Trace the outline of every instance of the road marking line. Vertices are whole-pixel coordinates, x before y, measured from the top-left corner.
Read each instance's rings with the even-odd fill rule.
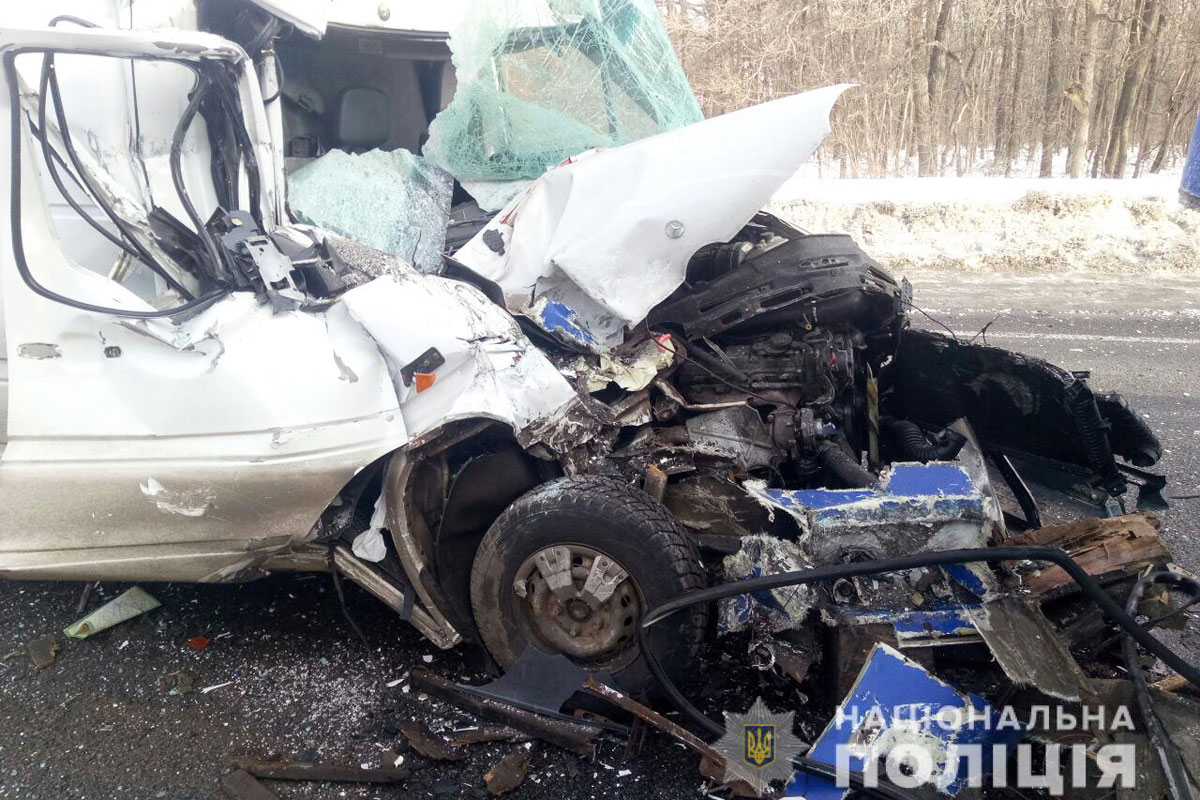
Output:
[[[1193,338],[1125,336],[1108,335],[1016,332],[998,332],[989,330],[986,334],[987,339],[1041,340],[1056,341],[1085,341],[1180,345],[1200,345],[1200,339]],[[974,336],[977,342],[982,339],[977,331],[955,331],[954,334],[961,339],[969,340]]]

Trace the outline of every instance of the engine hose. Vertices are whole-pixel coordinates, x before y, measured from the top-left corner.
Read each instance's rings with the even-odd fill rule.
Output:
[[[901,420],[890,417],[885,417],[880,420],[882,426],[895,440],[904,457],[924,462],[954,459],[966,443],[966,437],[956,431],[947,429],[943,435],[941,443],[935,444],[929,443],[923,430],[914,422],[907,420]]]
[[[1147,681],[1139,662],[1136,646],[1132,639],[1127,636],[1122,638],[1122,651],[1126,669],[1133,686],[1135,699],[1147,733],[1147,737],[1157,756],[1164,775],[1166,789],[1169,800],[1193,800],[1185,767],[1178,751],[1156,712]],[[1200,582],[1168,571],[1158,571],[1147,576],[1136,583],[1129,594],[1125,609],[1130,616],[1134,615],[1146,589],[1152,585],[1163,583],[1171,584],[1200,597]]]
[[[725,728],[707,716],[689,701],[665,672],[657,656],[649,646],[648,629],[676,613],[697,604],[773,589],[889,572],[983,562],[1010,561],[1040,561],[1052,563],[1062,568],[1098,606],[1102,612],[1115,621],[1126,633],[1195,686],[1200,687],[1200,670],[1190,664],[1140,626],[1134,616],[1104,590],[1103,586],[1061,549],[1041,546],[1001,546],[915,554],[867,562],[839,564],[745,579],[683,594],[654,607],[638,623],[636,633],[641,654],[660,687],[679,711],[707,733],[717,737],[725,736]],[[833,765],[796,760],[793,764],[803,771],[826,777]],[[865,792],[877,797],[894,798],[901,795],[885,793],[866,787]]]
[[[1066,388],[1065,394],[1082,439],[1088,462],[1101,478],[1104,488],[1113,495],[1123,494],[1128,486],[1117,469],[1106,428],[1106,424],[1101,416],[1095,396],[1087,385],[1080,379]]]
[[[849,488],[867,488],[876,484],[878,480],[877,476],[863,467],[836,441],[827,439],[819,444],[816,449],[817,456],[822,465],[828,469]]]

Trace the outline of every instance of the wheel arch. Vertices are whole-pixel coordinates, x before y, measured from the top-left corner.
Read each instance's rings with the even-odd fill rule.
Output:
[[[474,638],[474,625],[469,596],[470,572],[476,549],[491,524],[513,501],[538,485],[563,474],[557,462],[536,458],[521,446],[509,425],[481,418],[452,423],[419,446],[394,453],[387,466],[382,489],[386,493],[388,528],[409,578],[416,585],[418,597],[434,617],[464,637]]]

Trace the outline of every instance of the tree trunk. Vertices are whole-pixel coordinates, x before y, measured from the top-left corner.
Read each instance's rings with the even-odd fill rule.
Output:
[[[1050,46],[1044,94],[1043,121],[1039,177],[1046,178],[1052,177],[1053,169],[1053,159],[1057,148],[1059,112],[1062,102],[1061,77],[1060,73],[1062,43],[1061,28],[1061,15],[1064,9],[1057,3],[1050,3],[1047,7],[1049,19],[1050,35]]]
[[[1025,2],[1019,2],[1015,15],[1015,32],[1012,44],[1014,51],[1014,68],[1012,74],[1012,86],[1009,98],[1008,125],[1004,158],[1004,176],[1009,177],[1013,161],[1019,153],[1024,143],[1023,129],[1018,120],[1018,101],[1021,89],[1021,81],[1025,67],[1025,21],[1026,6]]]
[[[929,93],[931,108],[936,112],[940,106],[945,74],[945,58],[944,53],[949,32],[950,15],[953,5],[953,0],[942,0],[936,21],[930,50],[928,70]]]
[[[1141,176],[1143,164],[1150,150],[1149,133],[1150,121],[1154,114],[1154,106],[1157,98],[1159,49],[1155,48],[1155,52],[1151,59],[1144,91],[1144,100],[1142,104],[1139,128],[1137,138],[1137,156],[1135,160],[1133,178]],[[1166,16],[1160,16],[1160,32],[1166,20]]]
[[[1009,152],[1010,146],[1012,121],[1009,117],[1011,106],[1009,93],[1012,88],[1011,78],[1015,28],[1015,11],[1010,1],[1005,14],[1005,23],[1003,35],[1003,45],[999,73],[995,78],[996,84],[1002,87],[997,93],[994,138],[994,155],[996,169],[1006,171],[1010,156]]]
[[[1086,0],[1085,12],[1083,54],[1083,61],[1079,81],[1068,90],[1068,96],[1077,113],[1077,117],[1072,140],[1071,158],[1068,168],[1068,175],[1073,178],[1081,178],[1085,174],[1087,159],[1087,152],[1090,136],[1091,108],[1095,86],[1095,73],[1099,32],[1099,24],[1102,11],[1101,0]]]
[[[1194,65],[1194,61],[1182,72],[1168,97],[1167,106],[1167,118],[1162,139],[1158,147],[1150,172],[1156,175],[1165,165],[1165,159],[1171,141],[1186,110],[1183,100],[1183,88],[1189,81]]]
[[[1129,24],[1129,58],[1114,109],[1103,168],[1104,177],[1123,177],[1127,161],[1130,129],[1138,96],[1144,83],[1159,28],[1160,9],[1156,0],[1139,0]]]
[[[937,158],[934,143],[930,77],[932,70],[932,53],[926,58],[926,51],[938,52],[938,48],[929,42],[926,31],[924,2],[914,5],[911,23],[912,33],[912,51],[914,56],[912,93],[913,99],[914,136],[918,162],[918,176],[923,177],[935,175],[937,171]]]

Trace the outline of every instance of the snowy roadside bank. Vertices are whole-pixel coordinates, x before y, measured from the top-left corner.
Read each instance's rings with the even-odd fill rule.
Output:
[[[1126,180],[1086,180],[989,177],[862,179],[815,179],[802,174],[785,184],[773,199],[769,209],[809,231],[850,233],[876,260],[896,271],[946,270],[1022,274],[1200,272],[1200,212],[1182,207],[1178,200],[1179,174],[1164,174]]]

